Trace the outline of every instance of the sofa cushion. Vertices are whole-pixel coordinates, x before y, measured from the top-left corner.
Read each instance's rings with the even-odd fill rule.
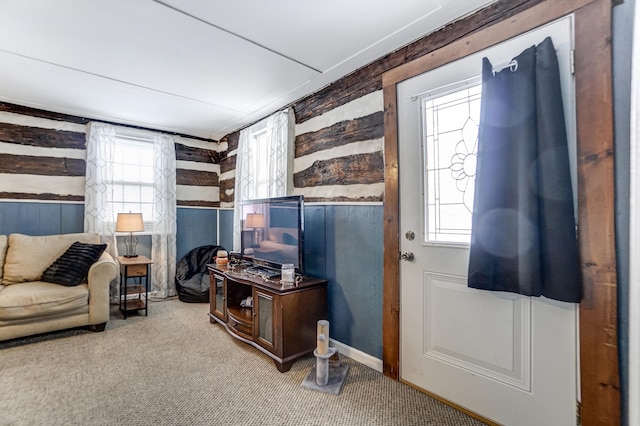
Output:
[[[30,281],[39,281],[44,270],[48,267],[70,247],[73,242],[77,241],[85,243],[100,243],[99,235],[82,233],[42,236],[31,236],[20,234],[11,234],[8,238],[8,247],[5,260],[2,283],[6,285]]]
[[[36,318],[47,316],[54,316],[84,308],[88,311],[89,290],[86,284],[73,287],[68,287],[40,281],[26,282],[19,285],[9,285],[2,289],[0,300],[0,321]]]
[[[107,246],[106,244],[89,244],[76,241],[55,261],[42,274],[42,281],[54,283],[69,286],[75,286],[81,284],[86,277],[91,265],[97,261],[105,250]]]
[[[293,236],[297,235],[298,230],[295,228],[273,227],[268,229],[269,240],[276,243],[293,244],[297,244],[297,238]],[[283,241],[283,238],[287,238],[291,241],[292,238],[296,240],[295,242],[288,242]],[[285,234],[288,234],[287,237],[285,237]]]
[[[8,237],[5,235],[0,235],[0,279],[2,279],[4,266],[5,258],[6,253],[8,245]]]
[[[297,245],[298,243],[298,239],[292,235],[288,233],[284,232],[282,236],[282,242],[283,244],[292,245]]]

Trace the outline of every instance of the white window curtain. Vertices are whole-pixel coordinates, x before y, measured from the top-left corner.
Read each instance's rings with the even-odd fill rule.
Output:
[[[275,113],[264,120],[250,127],[240,131],[236,163],[234,218],[234,250],[240,250],[241,218],[241,201],[254,199],[286,196],[289,179],[289,149],[292,144],[290,132],[290,109]],[[252,142],[253,134],[257,129],[261,129],[266,126],[266,137],[264,142],[267,146],[267,154],[266,161],[259,167],[265,167],[269,172],[269,180],[265,192],[259,192],[256,183],[257,170],[252,166],[255,146]]]
[[[111,215],[107,206],[107,201],[110,196],[108,188],[104,183],[113,179],[113,160],[115,152],[115,144],[116,132],[114,127],[98,123],[89,123],[87,131],[86,166],[86,186],[85,193],[84,232],[100,235],[102,242],[108,244],[107,251],[115,258],[118,254],[115,231],[115,223],[109,219]],[[119,288],[116,284],[110,288],[110,295],[112,302],[117,302]]]
[[[151,236],[151,257],[154,262],[151,268],[151,297],[164,298],[175,295],[176,241],[176,170],[174,140],[168,135],[146,133],[153,142],[154,162],[154,203],[152,217],[144,217],[146,230]],[[118,132],[115,126],[93,122],[88,125],[84,227],[85,232],[98,234],[109,244],[108,251],[114,257],[118,255],[115,231],[114,213],[110,211],[109,203],[114,200],[110,184],[114,178],[114,161]],[[119,288],[115,286],[111,290],[112,301],[117,301]]]
[[[154,140],[154,197],[153,222],[151,231],[152,237],[152,259],[154,263],[151,269],[151,284],[152,296],[164,298],[176,295],[175,285],[176,263],[176,225],[177,219],[176,196],[176,169],[175,148],[173,138],[167,135],[155,135]]]

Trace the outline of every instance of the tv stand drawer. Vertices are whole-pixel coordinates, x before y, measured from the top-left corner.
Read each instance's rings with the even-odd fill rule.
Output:
[[[227,310],[228,320],[227,325],[236,331],[244,337],[251,339],[253,334],[253,316],[252,309],[248,308],[228,307]]]

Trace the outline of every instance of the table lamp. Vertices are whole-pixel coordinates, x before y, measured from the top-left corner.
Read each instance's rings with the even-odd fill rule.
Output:
[[[133,232],[139,232],[144,231],[144,224],[141,213],[117,213],[116,232],[129,232],[129,235],[125,237],[126,254],[123,256],[128,258],[137,257],[136,250],[138,239],[133,234]]]
[[[249,213],[246,217],[245,228],[254,228],[254,239],[253,243],[255,246],[259,245],[261,238],[260,234],[262,230],[265,226],[265,219],[264,214],[258,213]]]

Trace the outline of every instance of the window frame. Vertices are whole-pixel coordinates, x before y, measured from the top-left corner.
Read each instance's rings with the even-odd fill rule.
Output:
[[[266,141],[267,133],[266,124],[251,130],[250,138],[252,158],[251,160],[254,179],[254,184],[257,188],[256,193],[256,198],[268,198],[268,193],[266,190],[269,180],[269,171],[267,167],[265,167],[268,163],[266,160],[267,152]]]
[[[105,204],[111,207],[112,217],[107,221],[115,228],[118,213],[143,213],[143,219],[145,230],[137,234],[150,234],[154,223],[155,196],[152,195],[152,200],[149,202],[128,202],[125,196],[126,191],[123,190],[123,201],[114,201],[114,188],[121,184],[122,187],[129,186],[136,186],[138,189],[143,188],[150,188],[154,193],[154,185],[153,178],[149,183],[145,183],[140,180],[115,180],[115,169],[119,166],[132,165],[118,161],[118,145],[130,144],[129,145],[148,148],[151,159],[152,176],[155,172],[156,168],[154,152],[154,136],[149,134],[117,129],[114,139],[114,152],[111,160],[114,171],[113,179],[107,184],[108,194]],[[125,206],[128,204],[138,204],[139,210],[134,212],[130,209],[118,210],[113,207],[119,205]],[[151,213],[147,213],[142,209],[142,205],[148,205],[151,209]]]
[[[470,246],[471,232],[471,211],[469,214],[469,230],[468,235],[469,241],[456,241],[443,239],[441,240],[431,238],[430,221],[437,221],[437,218],[431,218],[429,211],[431,207],[430,201],[429,160],[428,156],[430,149],[428,145],[428,139],[429,131],[427,127],[428,120],[426,103],[431,101],[460,92],[469,90],[479,87],[478,101],[481,101],[481,94],[482,76],[479,75],[474,77],[436,88],[424,93],[417,94],[415,98],[420,102],[420,128],[422,167],[424,173],[421,182],[423,190],[424,203],[421,208],[422,210],[422,221],[424,241],[422,243],[425,245],[460,248],[467,248]],[[439,169],[432,169],[437,173]],[[477,135],[476,137],[476,150],[477,148]],[[437,208],[436,204],[433,208]]]

